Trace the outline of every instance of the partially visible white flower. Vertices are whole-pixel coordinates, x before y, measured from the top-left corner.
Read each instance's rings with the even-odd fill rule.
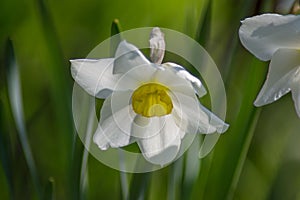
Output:
[[[150,39],[151,57],[153,63],[149,62],[139,50],[133,45],[123,40],[119,45],[116,51],[115,58],[92,60],[87,59],[71,60],[71,69],[72,75],[76,82],[91,95],[100,98],[105,98],[101,111],[99,124],[93,139],[100,149],[104,150],[110,147],[122,147],[128,145],[133,142],[137,142],[145,158],[150,162],[156,164],[164,165],[174,160],[179,152],[182,138],[188,133],[196,133],[200,132],[206,134],[217,132],[222,133],[227,130],[228,125],[200,104],[195,93],[200,97],[204,95],[206,91],[200,81],[179,65],[172,63],[161,64],[164,54],[165,47],[163,35],[157,27],[152,31]]]
[[[273,102],[280,98],[287,93],[291,91],[297,113],[300,118],[300,16],[292,15],[288,15],[284,16],[276,14],[262,14],[264,15],[255,16],[244,20],[239,30],[240,39],[243,45],[253,54],[258,58],[264,61],[271,60],[269,67],[269,72],[263,87],[262,88],[254,103],[257,106],[265,105]]]

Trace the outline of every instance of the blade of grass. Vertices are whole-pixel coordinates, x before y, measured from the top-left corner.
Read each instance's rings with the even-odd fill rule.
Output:
[[[209,0],[207,3],[206,7],[204,9],[202,17],[203,19],[199,21],[195,37],[195,39],[198,43],[204,47],[207,47],[210,35],[211,24],[212,6],[213,0]]]
[[[84,185],[80,185],[84,182],[85,172],[82,171],[82,167],[84,154],[84,147],[78,135],[74,133],[72,149],[72,153],[71,157],[72,159],[71,171],[69,175],[70,175],[70,187],[72,199],[77,200],[78,200],[85,196],[86,195],[80,192],[84,192]],[[81,180],[83,181],[81,184]],[[84,177],[83,178],[83,179],[80,178]]]
[[[204,193],[204,189],[206,185],[208,176],[210,169],[213,156],[213,153],[211,153],[203,159],[201,159],[201,168],[200,165],[200,160],[198,155],[199,150],[191,149],[191,151],[196,151],[189,154],[194,154],[195,157],[193,159],[197,159],[199,163],[193,161],[192,158],[188,158],[193,164],[193,172],[197,174],[194,176],[186,170],[186,176],[185,181],[183,185],[183,189],[182,196],[184,199],[188,199],[196,195],[198,199],[202,199]],[[212,11],[213,0],[208,0],[204,6],[201,18],[199,20],[198,25],[194,39],[201,45],[208,50],[209,46],[209,40],[211,36]],[[193,184],[197,185],[194,191],[192,187]],[[204,99],[203,103],[207,103],[208,99]],[[188,161],[185,165],[189,165]],[[196,171],[197,167],[199,169]],[[196,144],[193,145],[196,147]]]
[[[232,69],[231,65],[232,66],[233,62],[236,57],[238,49],[239,39],[238,32],[238,28],[240,25],[240,21],[236,20],[231,20],[235,23],[232,25],[233,29],[232,27],[233,32],[232,33],[233,37],[229,38],[228,42],[227,43],[225,51],[223,55],[224,55],[221,59],[223,76],[226,85],[227,80],[231,80]],[[238,11],[232,18],[234,19],[238,19],[242,20],[245,16],[254,15],[258,14],[258,10],[257,10],[260,5],[261,1],[256,0],[256,2],[252,0],[244,0],[240,5]],[[253,4],[255,5],[253,8]]]
[[[181,189],[182,185],[181,186],[183,175],[183,163],[184,159],[183,156],[180,158],[169,167],[168,174],[168,188],[167,199],[169,200],[178,199],[180,196]]]
[[[24,154],[27,163],[37,195],[41,198],[41,192],[40,183],[37,171],[32,153],[28,139],[25,125],[23,109],[22,95],[21,88],[19,72],[19,68],[14,54],[13,45],[11,40],[7,40],[6,49],[6,54],[7,64],[6,62],[7,70],[7,80],[8,92],[11,108],[17,131]]]
[[[204,199],[204,196],[206,185],[208,181],[209,175],[211,168],[214,152],[212,151],[210,154],[205,157],[201,159],[201,172],[199,169],[199,176],[197,182],[195,183],[196,187],[193,190],[191,194],[191,199]]]
[[[49,51],[48,53],[49,57],[48,64],[50,69],[51,75],[52,80],[51,87],[56,107],[57,121],[62,131],[66,136],[71,145],[71,140],[68,139],[73,138],[73,124],[71,110],[70,75],[69,68],[67,67],[69,64],[64,57],[60,46],[59,39],[56,34],[54,25],[51,18],[50,13],[44,0],[37,0],[39,14],[41,21],[42,29],[44,36],[47,48]]]
[[[243,98],[241,105],[239,118],[234,123],[234,125],[239,124],[238,126],[232,126],[215,148],[213,156],[211,159],[204,159],[205,165],[209,167],[208,169],[201,169],[210,173],[206,176],[202,175],[200,179],[200,185],[204,186],[202,199],[219,199],[230,195],[228,194],[232,186],[234,188],[235,183],[239,178],[240,173],[239,171],[243,164],[248,151],[250,141],[251,141],[253,133],[249,132],[249,128],[254,124],[257,118],[252,115],[252,101],[256,95],[257,89],[259,84],[253,84],[253,81],[247,76],[243,84],[247,85],[240,90],[247,91],[246,95]],[[223,74],[225,74],[225,80],[231,80],[230,84],[236,84],[234,75],[235,75],[237,69],[232,67],[233,58],[236,58],[238,40],[237,31],[239,24],[238,22],[233,26],[237,28],[234,30],[233,37],[228,39],[228,48],[225,49],[224,58],[221,59]],[[239,11],[237,12],[236,17],[242,18],[246,12],[249,12],[250,5],[254,1],[246,0],[241,2]],[[263,79],[266,70],[257,70],[257,75],[256,80],[259,76]],[[254,70],[250,70],[249,74],[254,73]],[[228,86],[230,83],[224,83]],[[206,162],[211,162],[211,164],[207,164]],[[232,3],[237,4],[233,0]],[[229,75],[231,79],[228,79]]]
[[[45,40],[45,44],[48,50],[47,54],[48,58],[47,63],[49,67],[49,71],[51,83],[50,84],[55,107],[56,122],[58,125],[58,131],[61,132],[64,140],[67,154],[66,157],[66,163],[70,166],[67,171],[69,182],[68,187],[69,197],[72,199],[78,199],[80,195],[79,194],[81,157],[82,157],[82,145],[78,142],[78,138],[74,131],[71,108],[70,77],[69,66],[69,64],[64,57],[61,47],[51,15],[45,0],[36,0],[38,14],[43,35]]]
[[[227,199],[233,199],[234,195],[247,155],[260,114],[261,109],[257,109],[252,106],[252,109],[246,106],[248,101],[251,106],[253,101],[249,102],[249,99],[254,99],[256,95],[259,84],[254,84],[250,77],[246,83],[243,91],[247,91],[244,97],[240,110],[240,114],[244,114],[241,117],[236,123],[241,125],[233,131],[237,135],[238,133],[244,135],[242,138],[242,136],[237,139],[241,144],[239,148],[241,150],[235,150],[238,152],[235,161],[236,165],[232,167],[231,183],[226,192]],[[229,80],[234,79],[234,68],[230,67],[233,63],[234,59],[237,58],[238,44],[239,39],[238,38],[237,31],[232,34],[237,36],[231,38],[228,42],[228,48],[226,48],[226,52],[223,59],[225,62],[224,68],[227,69],[225,72],[224,78],[227,84]],[[252,15],[258,14],[260,8],[264,1],[258,1],[254,2],[250,0],[245,0],[242,4],[237,15],[238,18],[243,18],[248,15],[252,12],[254,12]],[[250,70],[250,74],[257,74],[256,81],[259,76],[263,81],[266,71],[267,70],[254,68]],[[237,30],[240,24],[236,24]],[[248,116],[245,116],[244,113],[248,113]],[[247,123],[243,123],[242,118],[245,122]],[[253,8],[252,5],[256,5]],[[238,144],[236,142],[235,146]]]
[[[248,151],[249,145],[253,135],[253,130],[255,126],[258,116],[254,114],[254,106],[252,105],[257,93],[260,83],[258,80],[263,80],[265,75],[266,69],[254,62],[260,62],[252,58],[252,62],[249,62],[250,66],[242,75],[239,70],[235,70],[242,78],[243,82],[241,90],[245,91],[241,101],[238,116],[234,119],[234,123],[229,130],[218,143],[214,151],[214,155],[210,172],[207,182],[204,196],[203,199],[218,199],[226,197],[230,197],[230,190],[235,187],[235,182],[238,180],[240,173],[239,171],[243,164]],[[231,84],[238,84],[233,79]]]
[[[241,173],[245,162],[250,145],[254,134],[259,117],[260,116],[261,108],[257,108],[256,110],[255,108],[252,114],[250,123],[247,125],[250,127],[247,127],[249,131],[247,135],[238,161],[236,167],[235,171],[233,175],[232,181],[228,192],[227,197],[228,200],[233,199]]]
[[[93,111],[95,108],[92,106],[90,106],[88,113],[88,117],[85,130],[86,130],[85,141],[84,140],[85,147],[83,151],[82,161],[81,163],[80,182],[80,199],[87,199],[88,181],[88,158],[89,154],[88,150],[90,146],[91,140],[92,142],[92,137],[95,124],[94,123],[93,116],[94,112]],[[90,102],[92,100],[94,100],[89,98]],[[92,105],[94,104],[90,104],[88,105]]]
[[[146,199],[148,189],[151,176],[151,172],[147,172],[149,173],[137,173],[133,175],[131,182],[128,199],[133,200]]]
[[[117,19],[113,20],[113,21],[111,25],[111,38],[112,36],[110,43],[111,43],[110,46],[111,46],[110,53],[111,57],[114,57],[115,53],[116,50],[118,46],[122,39],[122,37],[120,33],[122,32],[121,24],[120,23],[118,19]],[[115,37],[112,37],[113,36]]]
[[[120,176],[121,191],[121,195],[124,200],[127,199],[129,190],[128,182],[128,178],[127,173],[121,171],[119,172]],[[120,150],[119,152],[120,164],[120,169],[126,170],[125,169],[125,159],[124,152]]]
[[[5,127],[3,123],[4,119],[3,117],[4,113],[2,101],[0,99],[0,157],[1,161],[9,188],[10,194],[12,199],[14,199],[13,179],[11,168],[11,159],[10,144],[8,140],[5,136],[5,132],[4,127]]]
[[[198,158],[198,154],[200,147],[200,142],[201,136],[197,135],[194,140],[192,144],[186,154],[185,166],[184,177],[182,185],[181,199],[190,199],[193,188],[194,185],[198,178],[201,169],[200,165],[202,161]]]
[[[47,183],[45,187],[43,198],[45,200],[55,200],[55,182],[54,178],[50,177],[47,182]]]

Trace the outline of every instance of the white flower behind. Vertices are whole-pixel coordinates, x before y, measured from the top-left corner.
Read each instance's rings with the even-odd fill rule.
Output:
[[[300,118],[300,16],[292,15],[288,15],[284,16],[276,14],[262,14],[264,15],[255,16],[244,20],[239,30],[240,39],[243,45],[253,54],[258,58],[264,61],[271,60],[269,67],[269,72],[263,87],[262,88],[254,103],[257,106],[265,105],[273,102],[280,98],[287,93],[291,91],[297,113]]]
[[[98,98],[105,98],[101,111],[99,124],[92,140],[104,151],[110,147],[115,148],[126,146],[136,141],[146,160],[155,164],[164,165],[173,161],[176,157],[180,149],[181,143],[181,139],[188,133],[192,134],[199,133],[208,134],[216,132],[221,133],[227,131],[228,125],[208,110],[201,105],[197,98],[196,94],[200,97],[207,93],[201,82],[182,67],[173,63],[169,63],[161,64],[164,55],[165,47],[164,36],[159,28],[154,28],[150,37],[150,45],[151,51],[150,56],[153,63],[147,60],[143,54],[133,45],[124,41],[120,43],[116,51],[115,58],[110,58],[95,60],[85,59],[71,60],[71,70],[74,80],[89,94]]]

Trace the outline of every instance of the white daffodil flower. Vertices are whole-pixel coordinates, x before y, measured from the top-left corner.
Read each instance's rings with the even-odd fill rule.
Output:
[[[276,14],[262,14],[264,15],[255,16],[244,20],[239,30],[239,34],[241,42],[251,53],[261,60],[266,61],[271,60],[269,67],[268,75],[262,88],[254,103],[257,106],[265,105],[273,102],[280,98],[287,93],[291,91],[297,113],[300,118],[300,16],[292,15],[288,15],[284,16]]]
[[[153,63],[147,60],[143,54],[133,45],[123,41],[119,44],[115,54],[115,58],[110,58],[95,60],[85,59],[71,60],[71,70],[74,80],[89,94],[98,98],[105,98],[101,111],[100,119],[98,127],[94,135],[93,140],[101,150],[105,150],[112,146],[114,148],[126,146],[133,142],[137,142],[142,153],[146,160],[155,164],[164,165],[174,160],[180,149],[181,139],[188,133],[196,133],[200,132],[206,134],[217,132],[222,133],[227,130],[228,125],[201,105],[198,100],[196,94],[200,97],[204,95],[206,91],[200,81],[179,65],[172,63],[161,64],[163,59],[165,46],[163,33],[158,28],[154,28],[150,37],[151,58]]]

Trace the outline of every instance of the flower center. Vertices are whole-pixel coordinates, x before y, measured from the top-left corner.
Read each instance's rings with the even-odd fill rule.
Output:
[[[132,103],[133,109],[136,113],[141,115],[145,117],[162,116],[166,115],[171,113],[173,106],[172,101],[170,97],[167,92],[170,90],[166,87],[162,85],[154,83],[149,83],[141,86],[134,91],[132,97]]]

